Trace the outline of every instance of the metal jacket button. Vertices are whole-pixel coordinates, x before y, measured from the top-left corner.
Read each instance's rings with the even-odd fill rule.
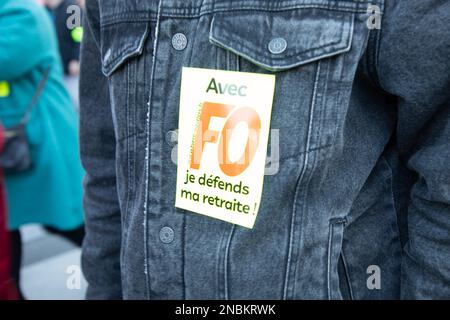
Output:
[[[166,143],[170,146],[175,146],[178,140],[178,134],[177,130],[170,130],[172,131],[168,131],[165,136]]]
[[[180,51],[185,49],[187,45],[187,37],[182,33],[177,33],[173,35],[172,40],[172,45],[174,49]]]
[[[273,54],[280,54],[285,51],[287,47],[287,43],[285,39],[280,37],[279,38],[275,38],[270,41],[268,47],[269,51]]]
[[[162,243],[169,244],[174,241],[174,232],[172,228],[168,227],[164,227],[160,230],[159,237]]]

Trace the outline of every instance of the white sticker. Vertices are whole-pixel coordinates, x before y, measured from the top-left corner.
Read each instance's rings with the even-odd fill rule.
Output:
[[[275,86],[275,76],[271,75],[195,68],[183,68],[181,84],[178,143],[178,159],[176,207],[253,229],[259,208],[264,180],[264,174],[272,108]]]

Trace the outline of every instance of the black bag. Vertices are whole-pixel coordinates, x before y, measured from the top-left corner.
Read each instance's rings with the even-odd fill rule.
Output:
[[[32,163],[30,148],[25,129],[29,119],[32,109],[37,102],[45,86],[49,75],[50,69],[48,68],[44,73],[42,78],[30,103],[26,110],[26,111],[19,124],[5,130],[5,140],[3,149],[0,154],[0,167],[7,173],[17,173],[25,171],[31,168]]]

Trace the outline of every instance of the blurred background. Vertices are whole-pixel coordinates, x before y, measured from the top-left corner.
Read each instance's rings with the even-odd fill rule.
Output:
[[[22,271],[21,278],[21,287],[25,298],[31,300],[61,300],[83,300],[86,288],[86,283],[81,273],[80,262],[80,249],[75,246],[63,238],[46,233],[39,225],[29,225],[21,228],[22,236],[22,240],[24,244],[23,249]],[[80,275],[80,282],[78,287],[76,283],[77,279],[72,282],[70,277]]]
[[[80,44],[83,36],[82,19],[84,0],[1,0],[0,5],[0,300],[33,299],[83,299],[87,287],[80,268],[80,248],[84,235],[82,200],[82,181],[84,174],[79,157],[78,132],[78,89]],[[24,140],[30,152],[23,150]],[[25,133],[21,135],[21,124]]]

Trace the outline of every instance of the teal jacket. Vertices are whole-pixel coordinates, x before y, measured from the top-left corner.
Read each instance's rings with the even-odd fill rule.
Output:
[[[28,223],[39,223],[65,230],[75,228],[83,224],[82,197],[82,179],[84,174],[79,157],[78,132],[78,121],[75,109],[63,84],[61,63],[58,54],[56,35],[50,18],[46,11],[32,0],[1,0],[0,5],[0,120],[6,128],[18,123],[34,93],[45,69],[50,66],[51,72],[42,95],[32,111],[30,120],[27,126],[27,134],[30,142],[33,161],[33,168],[25,173],[8,175],[6,181],[9,221],[9,228],[14,229]]]

